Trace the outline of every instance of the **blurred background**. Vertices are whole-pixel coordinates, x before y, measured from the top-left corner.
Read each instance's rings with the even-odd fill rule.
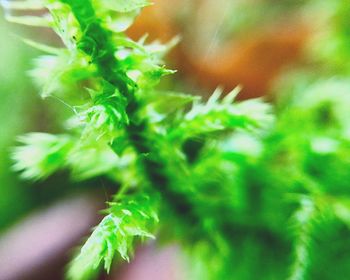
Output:
[[[238,99],[263,97],[273,103],[278,97],[280,86],[291,73],[309,73],[333,76],[340,73],[346,76],[350,52],[349,39],[344,34],[350,34],[350,30],[342,26],[344,16],[349,7],[338,3],[343,1],[293,0],[153,0],[155,5],[145,8],[127,34],[136,40],[148,32],[150,40],[160,39],[164,43],[178,35],[182,39],[168,57],[168,65],[173,69],[179,69],[177,74],[165,80],[161,86],[207,96],[219,85],[226,91],[230,91],[239,84],[243,87]],[[16,138],[23,133],[32,131],[49,132],[60,132],[60,123],[69,110],[60,101],[53,98],[42,100],[27,74],[38,52],[23,43],[18,37],[38,38],[46,42],[54,39],[44,30],[35,30],[7,23],[1,9],[0,24],[0,121],[0,280],[47,279],[62,279],[65,265],[73,250],[102,216],[97,212],[105,207],[104,203],[115,187],[103,177],[79,184],[70,183],[68,174],[60,174],[41,182],[33,183],[20,180],[11,167],[13,163],[10,159],[11,148],[16,145]],[[159,280],[186,279],[180,251],[175,245],[160,248],[155,244],[150,244],[137,252],[135,261],[128,267],[119,268],[107,279],[150,279]],[[300,78],[296,83],[303,84]]]

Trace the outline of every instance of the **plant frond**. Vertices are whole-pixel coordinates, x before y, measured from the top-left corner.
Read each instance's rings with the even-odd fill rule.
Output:
[[[61,135],[54,135],[43,133],[30,133],[19,138],[19,142],[23,145],[15,148],[12,154],[12,157],[15,162],[14,167],[13,165],[14,170],[22,172],[21,176],[26,179],[35,180],[44,179],[50,175],[66,166],[66,162],[67,156],[72,148],[73,145],[69,136]]]
[[[157,206],[155,199],[143,194],[137,194],[131,196],[125,197],[120,201],[111,203],[110,208],[106,211],[109,213],[99,224],[85,243],[78,254],[73,260],[67,273],[68,279],[79,280],[90,279],[92,275],[96,274],[102,262],[106,271],[109,272],[114,256],[118,252],[122,259],[129,261],[129,257],[133,252],[133,246],[135,239],[145,239],[154,238],[153,234],[155,225],[158,223]]]

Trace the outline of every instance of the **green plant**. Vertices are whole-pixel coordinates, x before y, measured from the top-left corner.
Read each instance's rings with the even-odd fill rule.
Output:
[[[67,274],[68,279],[88,279],[96,275],[102,265],[108,272],[116,252],[127,261],[132,253],[135,242],[156,236],[181,243],[190,258],[192,278],[203,279],[256,279],[256,274],[261,279],[301,279],[333,279],[335,274],[321,273],[318,264],[332,262],[332,248],[323,249],[325,241],[338,235],[347,237],[350,217],[350,202],[347,184],[348,172],[349,133],[346,109],[350,102],[343,93],[336,100],[330,95],[335,85],[346,91],[342,82],[330,82],[332,86],[313,84],[294,93],[288,104],[282,102],[276,109],[277,121],[275,126],[271,106],[259,100],[234,102],[238,89],[225,96],[218,89],[205,103],[200,97],[154,89],[161,78],[174,72],[163,67],[163,57],[174,42],[164,46],[156,42],[150,43],[144,37],[135,43],[123,33],[141,8],[150,4],[145,0],[53,0],[39,1],[30,0],[22,2],[9,2],[11,9],[48,9],[49,14],[42,17],[9,17],[11,21],[33,25],[52,27],[61,38],[66,48],[51,47],[26,40],[30,44],[48,53],[36,60],[31,75],[42,88],[42,96],[54,95],[68,103],[72,110],[72,116],[67,122],[67,133],[60,135],[35,133],[24,136],[19,140],[24,144],[14,150],[15,167],[27,179],[43,179],[62,169],[70,169],[73,179],[82,181],[100,175],[109,177],[120,188],[107,208],[105,216],[72,262]],[[348,274],[349,255],[345,253],[338,267],[344,272],[336,279]],[[317,237],[320,241],[317,245],[312,241]]]

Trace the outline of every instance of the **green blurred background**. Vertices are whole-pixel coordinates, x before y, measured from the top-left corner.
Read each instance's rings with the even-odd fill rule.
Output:
[[[20,28],[15,29],[5,22],[3,14],[1,12],[0,25],[1,46],[0,51],[1,62],[0,66],[0,117],[1,121],[0,138],[0,231],[12,224],[21,216],[28,212],[39,203],[36,190],[30,187],[23,182],[19,181],[18,177],[11,169],[10,150],[15,144],[15,140],[18,135],[27,131],[34,129],[35,119],[37,115],[34,109],[38,110],[38,98],[26,73],[30,66],[30,60],[36,54],[32,49],[24,45],[15,35],[23,33]]]

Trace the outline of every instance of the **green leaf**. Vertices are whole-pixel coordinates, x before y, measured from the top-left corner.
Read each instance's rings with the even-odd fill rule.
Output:
[[[43,133],[30,133],[19,138],[19,142],[24,145],[15,148],[12,154],[12,157],[15,162],[13,168],[17,171],[22,171],[21,176],[26,179],[35,180],[44,179],[50,175],[66,166],[67,161],[67,157],[72,147],[72,143],[70,137],[63,135],[54,135]]]
[[[33,79],[37,86],[41,88],[40,96],[47,97],[53,94],[59,94],[66,93],[71,94],[71,91],[81,92],[81,88],[77,84],[77,83],[93,76],[94,70],[85,58],[79,54],[75,53],[70,53],[65,49],[55,49],[60,53],[57,55],[42,55],[34,60],[34,67],[29,72],[29,74]]]
[[[78,181],[86,180],[94,177],[106,175],[114,171],[116,172],[120,171],[120,166],[126,163],[124,159],[118,157],[109,147],[109,146],[101,141],[96,141],[96,140],[92,143],[91,139],[83,141],[78,141],[74,148],[71,152],[69,157],[66,161],[71,170],[72,178]],[[88,142],[88,144],[84,145],[84,142]]]
[[[95,229],[84,245],[81,249],[77,257],[72,262],[67,273],[68,279],[75,280],[79,280],[90,279],[93,274],[94,276],[103,262],[104,268],[109,272],[115,253],[118,252],[122,259],[129,261],[129,257],[133,251],[133,244],[136,239],[155,238],[152,234],[154,227],[158,221],[157,212],[157,200],[153,199],[146,195],[142,194],[137,194],[132,196],[123,198],[120,202],[112,203],[107,215]]]
[[[151,5],[150,1],[144,0],[101,0],[102,4],[107,8],[121,13],[126,13],[145,7]]]
[[[14,23],[31,26],[42,27],[50,27],[51,22],[50,21],[50,20],[44,17],[34,16],[17,16],[7,15],[6,18],[7,21]]]
[[[57,48],[43,44],[40,43],[29,39],[23,38],[21,38],[24,43],[32,47],[37,49],[38,50],[54,55],[58,55],[62,53],[62,49],[61,51],[59,48]]]
[[[305,279],[307,269],[309,265],[309,261],[310,259],[309,254],[310,250],[309,247],[312,240],[312,232],[317,213],[317,209],[315,204],[311,199],[307,197],[303,197],[300,201],[301,205],[294,215],[295,233],[296,235],[294,247],[294,260],[293,264],[291,268],[291,273],[288,280],[300,280]]]
[[[198,101],[193,103],[191,110],[186,113],[183,117],[179,117],[177,124],[171,126],[168,133],[170,138],[180,140],[205,134],[236,130],[238,128],[254,131],[265,130],[272,126],[274,118],[271,112],[271,106],[258,99],[249,100],[237,103],[232,103],[238,91],[235,90],[224,98],[221,99],[222,93],[221,89],[217,89],[208,100],[206,103]]]
[[[200,99],[200,97],[198,96],[174,92],[159,91],[155,91],[154,94],[151,93],[146,97],[151,99],[148,104],[155,111],[160,114],[168,114],[183,110],[188,105]],[[168,105],[171,104],[171,106]]]

